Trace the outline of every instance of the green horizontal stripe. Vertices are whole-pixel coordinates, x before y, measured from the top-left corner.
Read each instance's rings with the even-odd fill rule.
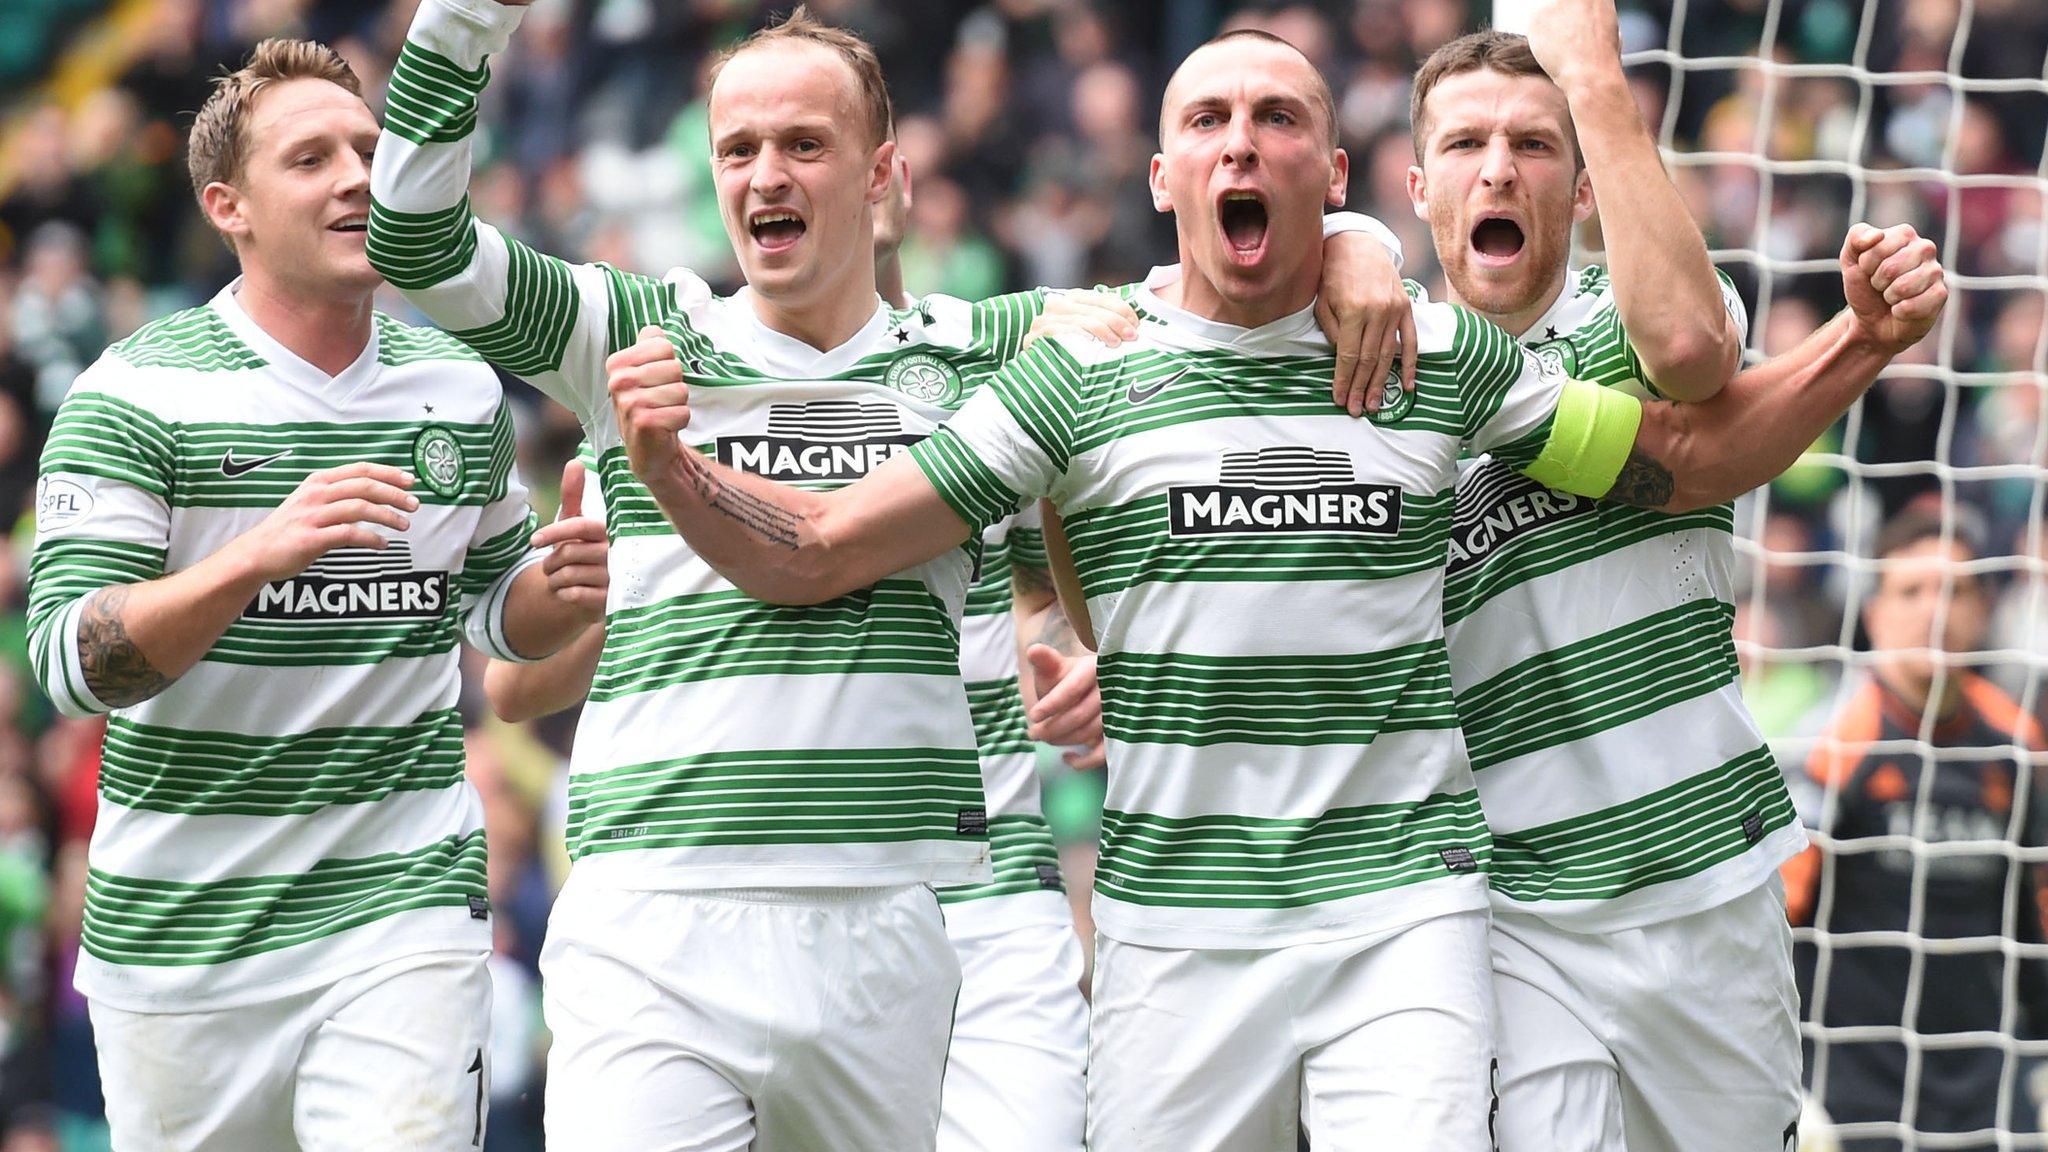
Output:
[[[436,619],[387,621],[313,620],[276,621],[239,618],[204,656],[206,662],[269,667],[355,666],[380,663],[388,659],[439,656],[453,651],[458,641],[457,606],[451,603]]]
[[[74,392],[61,403],[40,457],[40,474],[75,473],[131,485],[157,497],[169,499],[176,484],[178,438],[173,426],[147,409],[99,392]]]
[[[1733,505],[1721,505],[1677,515],[1603,502],[1530,526],[1514,526],[1511,502],[1546,488],[1521,476],[1495,478],[1498,464],[1479,465],[1493,475],[1486,482],[1487,501],[1483,507],[1471,498],[1473,478],[1466,479],[1450,536],[1473,555],[1468,562],[1454,562],[1447,573],[1444,594],[1444,618],[1447,625],[1459,623],[1503,593],[1650,540],[1694,530],[1732,531]]]
[[[128,877],[89,868],[82,938],[84,949],[96,958],[111,964],[176,967],[217,964],[333,937],[351,929],[411,911],[463,906],[486,897],[484,836],[481,830],[445,838],[418,850],[353,859],[325,859],[303,874],[259,876],[196,884]]]
[[[969,749],[886,748],[882,749],[814,749],[713,752],[621,767],[571,778],[567,837],[573,859],[595,852],[743,845],[894,843],[927,840],[985,840],[986,832],[962,835],[956,831],[962,810],[985,810],[978,763]]]
[[[1017,511],[1022,502],[1022,494],[1012,492],[948,427],[942,426],[932,435],[909,448],[909,455],[918,465],[943,501],[977,534]]]
[[[1098,895],[1124,902],[1159,907],[1254,908],[1301,908],[1486,868],[1492,849],[1475,793],[1457,795],[1438,794],[1415,803],[1336,808],[1317,817],[1290,819],[1219,815],[1179,818],[1105,810],[1096,885]],[[1444,852],[1470,853],[1470,868],[1446,863]]]
[[[1104,653],[1098,663],[1105,728],[1111,737],[1122,742],[1202,746],[1237,742],[1275,746],[1368,745],[1385,733],[1453,729],[1458,723],[1446,650],[1439,639],[1372,653],[1330,656],[1207,656],[1124,652]]]
[[[958,676],[959,633],[944,603],[915,579],[895,578],[822,604],[806,606],[769,605],[737,592],[687,595],[608,615],[604,647],[588,698],[596,702],[684,683],[738,676],[892,674]]]
[[[1734,607],[1720,600],[1699,599],[1643,617],[1616,628],[1527,658],[1463,692],[1457,697],[1474,769],[1483,769],[1529,753],[1570,743],[1648,716],[1674,704],[1713,692],[1738,675],[1731,631]]]
[[[399,211],[373,198],[370,208],[367,254],[373,266],[396,288],[409,291],[428,288],[454,277],[470,266],[476,255],[477,237],[470,199],[466,196],[449,208],[416,213]]]
[[[1767,747],[1759,747],[1699,774],[1639,797],[1604,809],[1509,834],[1497,833],[1492,883],[1502,893],[1518,901],[1611,899],[1662,883],[1684,879],[1744,854],[1752,847],[1751,830],[1760,838],[1792,823],[1797,817],[1780,771]]]
[[[167,556],[166,549],[122,541],[74,537],[52,537],[43,539],[32,551],[29,566],[29,617],[32,624],[40,624],[48,615],[77,598],[107,586],[139,583],[163,576]]]
[[[1065,886],[1060,874],[1057,850],[1049,827],[1043,817],[1024,815],[994,817],[990,822],[990,841],[992,880],[982,884],[940,887],[936,891],[941,905],[948,905],[1025,892],[1051,890],[1064,892]]]
[[[312,813],[331,806],[371,803],[396,793],[450,788],[462,782],[464,759],[462,726],[456,709],[426,712],[407,725],[380,727],[329,727],[274,737],[175,728],[112,717],[106,731],[99,791],[106,800],[134,809],[188,815],[286,816]]]
[[[1027,719],[1018,681],[1014,679],[970,682],[966,685],[968,700],[980,756],[984,758],[1035,752],[1035,744],[1027,735]]]
[[[478,97],[490,81],[487,63],[473,70],[463,68],[450,59],[408,39],[402,47],[388,82],[384,128],[417,145],[456,143],[470,135],[475,129]]]
[[[119,358],[136,367],[168,368],[204,372],[249,370],[264,367],[267,362],[236,335],[226,321],[210,306],[201,306],[171,314],[145,325],[110,349]]]

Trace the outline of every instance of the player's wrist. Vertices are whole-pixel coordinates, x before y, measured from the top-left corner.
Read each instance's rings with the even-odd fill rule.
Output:
[[[1564,92],[1576,119],[1591,110],[1608,109],[1618,112],[1635,113],[1634,96],[1629,87],[1626,75],[1618,56],[1602,53],[1589,59],[1573,61],[1560,69],[1555,81]]]

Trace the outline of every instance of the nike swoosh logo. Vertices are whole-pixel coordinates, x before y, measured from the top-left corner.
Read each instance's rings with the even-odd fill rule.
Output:
[[[237,461],[234,450],[230,449],[223,455],[220,465],[220,470],[223,475],[230,478],[237,477],[291,455],[288,449],[269,456]]]
[[[1141,404],[1151,399],[1186,373],[1187,369],[1183,368],[1157,380],[1149,387],[1142,388],[1134,381],[1127,390],[1127,401],[1133,404]]]

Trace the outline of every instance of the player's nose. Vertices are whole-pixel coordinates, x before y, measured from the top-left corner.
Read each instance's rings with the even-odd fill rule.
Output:
[[[1513,184],[1517,176],[1513,151],[1509,141],[1499,137],[1488,140],[1479,177],[1490,186],[1505,187]]]
[[[1224,163],[1239,167],[1254,167],[1258,161],[1257,147],[1252,133],[1249,117],[1233,115],[1224,138],[1222,156]]]

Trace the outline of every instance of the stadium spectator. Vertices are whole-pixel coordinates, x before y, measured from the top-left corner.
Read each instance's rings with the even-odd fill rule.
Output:
[[[1944,1143],[1942,1147],[1994,1147],[1993,1126],[2021,1134],[2038,1130],[2017,1057],[1994,1038],[2007,1026],[2007,988],[2016,986],[2021,1034],[2039,1036],[2048,1024],[2048,964],[2011,955],[2011,924],[2023,943],[2044,940],[2041,865],[2021,863],[2015,850],[2048,845],[2042,730],[2012,699],[1969,666],[1968,655],[1983,642],[1991,596],[1971,565],[1983,552],[1934,506],[1917,503],[1886,523],[1873,549],[1880,568],[1862,612],[1872,649],[1869,678],[1842,707],[1806,767],[1823,792],[1817,824],[1826,838],[1786,865],[1787,906],[1793,920],[1827,933],[1832,945],[1813,963],[1806,1017],[1821,1028],[1811,1052],[1808,1082],[1837,1125],[1869,1125],[1841,1143],[1845,1152],[1890,1152],[1927,1133],[1983,1133],[1982,1143]],[[1876,1029],[1887,1035],[1833,1035],[1835,1029]],[[1925,944],[1901,944],[1902,931]]]

